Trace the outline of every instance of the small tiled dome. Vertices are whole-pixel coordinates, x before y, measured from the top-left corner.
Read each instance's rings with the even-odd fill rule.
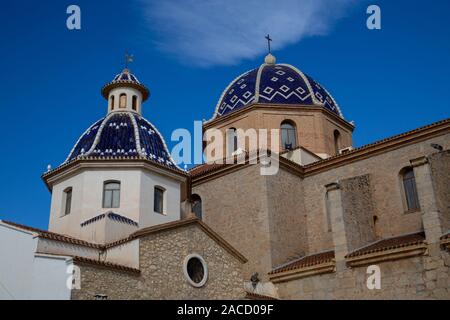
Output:
[[[108,99],[108,95],[111,90],[118,87],[130,87],[134,88],[138,90],[142,93],[142,101],[147,100],[150,94],[148,88],[141,84],[135,75],[131,73],[128,69],[124,69],[120,74],[116,75],[112,81],[105,85],[102,89],[102,94],[105,99]]]
[[[276,64],[273,56],[269,55],[261,66],[245,73],[233,80],[223,93],[217,104],[213,119],[230,113],[253,103],[271,104],[278,105],[283,104],[313,106],[322,106],[334,113],[343,118],[342,112],[336,102],[326,89],[322,87],[319,83],[293,66],[286,64]]]
[[[92,158],[144,158],[170,167],[177,168],[177,166],[171,157],[163,138],[154,126],[149,122],[138,114],[131,112],[114,112],[94,123],[79,139],[70,153],[65,163],[75,159]]]

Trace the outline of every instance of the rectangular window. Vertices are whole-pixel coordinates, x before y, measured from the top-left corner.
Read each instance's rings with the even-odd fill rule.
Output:
[[[408,168],[403,174],[403,185],[408,211],[415,211],[420,210],[420,206],[417,191],[414,173],[412,168]]]
[[[103,199],[103,208],[119,208],[120,206],[120,182],[109,182],[104,184]]]
[[[154,193],[154,212],[156,212],[162,214],[163,214],[164,210],[163,201],[164,203],[164,191],[162,188],[156,187],[155,186]]]
[[[71,210],[72,192],[72,188],[68,188],[70,189],[66,189],[66,191],[64,191],[65,204],[64,207],[64,215],[66,215],[70,214]]]
[[[416,187],[415,180],[413,176],[412,178],[404,180],[404,185],[406,197],[407,202],[408,210],[417,210],[421,207],[419,207],[419,202]]]

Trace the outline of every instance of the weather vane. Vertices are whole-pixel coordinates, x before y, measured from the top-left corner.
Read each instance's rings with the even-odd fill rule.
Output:
[[[271,53],[271,43],[272,39],[271,39],[269,34],[266,34],[268,35],[264,38],[267,40],[268,44],[268,49],[270,55]]]
[[[128,53],[127,51],[125,54],[125,69],[128,69],[129,62],[130,63],[134,61],[134,56],[129,54]]]

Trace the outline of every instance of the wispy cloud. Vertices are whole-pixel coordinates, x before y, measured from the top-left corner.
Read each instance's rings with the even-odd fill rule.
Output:
[[[252,58],[267,51],[267,45],[263,37],[269,33],[274,40],[273,44],[274,48],[279,49],[307,37],[327,34],[337,19],[341,18],[350,5],[354,4],[356,0],[201,0],[141,0],[146,20],[151,30],[158,48],[163,51],[172,54],[185,63],[203,66],[236,64],[244,59]]]

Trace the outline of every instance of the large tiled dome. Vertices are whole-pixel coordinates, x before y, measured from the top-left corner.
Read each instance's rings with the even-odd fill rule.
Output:
[[[170,167],[177,168],[171,157],[163,138],[154,126],[141,116],[133,112],[113,112],[93,124],[79,139],[73,148],[65,162],[65,163],[75,159],[92,158],[144,158]]]
[[[280,104],[314,106],[322,106],[334,113],[343,118],[342,112],[336,102],[326,89],[313,79],[292,65],[284,64],[276,64],[273,56],[269,55],[261,66],[245,73],[233,80],[223,93],[218,102],[213,118],[220,117],[242,108],[253,103],[272,104],[276,105]]]

